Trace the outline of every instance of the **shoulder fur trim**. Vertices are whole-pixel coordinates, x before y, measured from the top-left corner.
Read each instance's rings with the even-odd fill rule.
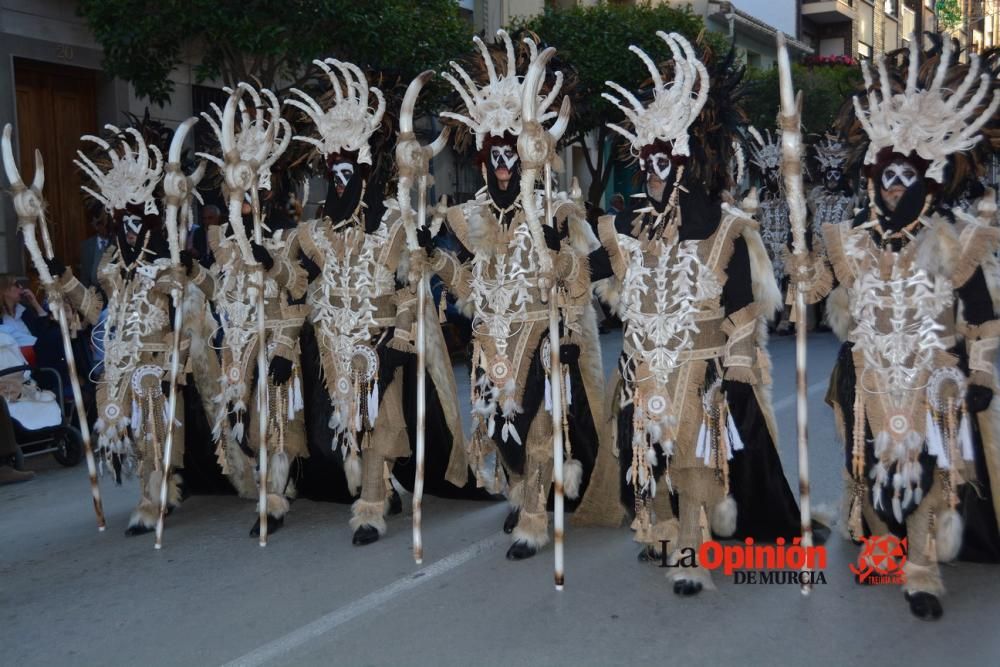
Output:
[[[947,220],[939,216],[934,216],[932,225],[921,230],[917,237],[916,264],[933,276],[949,277],[954,281],[954,277],[960,265],[960,249],[958,235],[954,226]],[[975,268],[974,265],[969,271],[963,282],[955,282],[956,287],[968,280]]]
[[[753,299],[759,306],[759,312],[770,320],[783,306],[780,289],[774,279],[772,265],[758,230],[758,224],[741,209],[723,203],[723,219],[720,225],[729,225],[723,232],[728,236],[721,241],[726,244],[720,259],[719,269],[724,271],[731,258],[736,236],[742,236],[747,246],[751,267]]]
[[[988,258],[993,258],[995,252],[1000,244],[1000,229],[982,224],[975,218],[964,213],[958,212],[959,226],[960,231],[952,229],[952,234],[957,235],[958,255],[955,268],[951,275],[953,283],[957,286],[962,286],[970,279],[977,268],[984,265]]]

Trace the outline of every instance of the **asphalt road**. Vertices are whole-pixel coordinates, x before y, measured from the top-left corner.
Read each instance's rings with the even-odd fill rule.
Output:
[[[233,497],[193,497],[170,518],[163,550],[154,551],[152,535],[128,539],[122,536],[137,490],[102,484],[110,529],[100,534],[95,530],[84,466],[64,470],[49,459],[28,462],[40,475],[32,482],[0,489],[0,665],[346,665],[483,665],[750,664],[840,665],[890,661],[896,664],[999,664],[1000,569],[964,563],[945,566],[945,617],[934,625],[911,618],[898,587],[857,587],[849,571],[858,549],[835,535],[828,545],[827,582],[805,598],[794,585],[740,585],[716,572],[717,589],[690,600],[673,596],[662,568],[636,562],[637,548],[628,529],[568,529],[565,591],[553,590],[551,547],[529,561],[514,564],[504,559],[508,538],[499,530],[507,509],[501,503],[424,500],[424,565],[411,561],[409,512],[389,519],[389,535],[370,547],[352,547],[348,506],[297,500],[283,530],[263,550],[246,534],[254,514],[253,503]],[[810,345],[810,451],[814,502],[836,506],[840,493],[840,452],[823,395],[837,345],[829,334],[813,336]],[[772,341],[776,405],[785,473],[792,478],[797,470],[794,436],[794,342],[788,338]],[[607,371],[620,340],[614,332],[604,337]]]

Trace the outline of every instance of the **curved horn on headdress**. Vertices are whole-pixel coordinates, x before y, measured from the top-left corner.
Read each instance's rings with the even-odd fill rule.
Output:
[[[437,156],[447,145],[451,129],[450,127],[444,127],[438,136],[429,146],[431,152],[431,156]]]
[[[179,125],[175,131],[171,141],[168,153],[168,162],[172,164],[179,164],[183,145],[190,130],[198,121],[198,117],[190,117]]]
[[[44,183],[44,163],[42,154],[40,150],[36,148],[34,152],[36,166],[33,180],[32,187],[36,192],[41,193]]]
[[[489,81],[492,84],[498,81],[493,60],[488,48],[481,38],[477,35],[473,37],[473,42],[477,45],[481,53],[488,75]]]
[[[413,133],[413,115],[419,94],[423,86],[433,77],[434,73],[432,70],[426,70],[413,79],[408,86],[402,102],[399,123],[400,134]]]
[[[233,90],[226,102],[221,119],[220,127],[221,131],[220,137],[220,143],[222,150],[224,156],[235,148],[236,144],[235,139],[235,131],[234,124],[237,104],[238,92]]]
[[[13,156],[11,136],[12,132],[12,125],[8,123],[4,127],[2,141],[2,150],[3,164],[7,178],[11,185],[14,189],[24,187],[23,181],[20,174]]]
[[[532,61],[524,80],[522,115],[522,122],[526,123],[538,120],[537,116],[537,98],[545,72],[546,66],[556,52],[555,47],[548,47],[540,53],[539,57]]]

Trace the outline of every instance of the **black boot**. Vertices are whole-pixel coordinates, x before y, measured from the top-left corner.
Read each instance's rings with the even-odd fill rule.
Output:
[[[125,536],[129,537],[136,536],[149,533],[154,531],[156,527],[147,527],[141,524],[136,524],[128,527],[125,532]]]
[[[401,498],[397,491],[393,489],[389,499],[388,515],[396,515],[402,513],[402,503]]]
[[[267,523],[268,535],[275,533],[283,526],[284,517],[275,517],[271,515],[267,515]],[[260,533],[260,519],[258,517],[250,531],[250,537],[259,537]]]
[[[693,596],[701,592],[703,586],[700,582],[689,580],[679,580],[674,582],[673,591],[676,595],[687,597]]]
[[[938,620],[943,614],[943,609],[937,596],[926,592],[917,592],[915,593],[905,593],[904,595],[909,604],[911,613],[922,620]]]
[[[637,560],[641,563],[660,563],[662,560],[661,554],[657,550],[655,546],[651,545],[648,545],[642,549],[637,556]]]
[[[514,508],[508,514],[503,524],[503,529],[504,533],[508,534],[512,533],[518,522],[520,517],[520,512],[519,508]]]
[[[369,525],[361,525],[354,533],[352,543],[357,546],[362,546],[376,542],[380,538],[377,528]]]
[[[537,553],[537,549],[531,546],[525,541],[518,540],[513,543],[506,553],[506,559],[515,561],[527,559],[533,556]]]

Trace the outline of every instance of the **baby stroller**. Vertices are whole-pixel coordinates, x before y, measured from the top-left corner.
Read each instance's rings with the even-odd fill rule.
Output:
[[[77,465],[82,457],[82,437],[78,429],[71,424],[75,413],[72,401],[60,400],[64,396],[61,376],[54,368],[30,368],[13,337],[0,331],[0,394],[6,402],[13,424],[18,450],[15,460],[15,468],[22,468],[24,458],[51,453],[60,464],[71,467]],[[51,378],[55,392],[40,389],[32,377],[32,373]]]

